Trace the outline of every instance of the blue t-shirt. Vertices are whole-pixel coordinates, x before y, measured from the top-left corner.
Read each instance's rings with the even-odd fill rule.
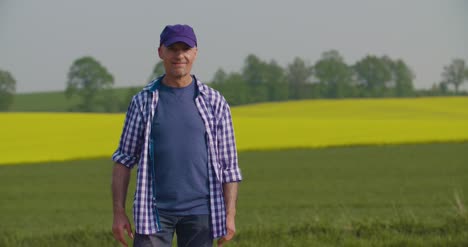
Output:
[[[205,136],[206,132],[204,123],[195,103],[195,97],[199,93],[193,80],[187,87],[181,88],[168,87],[161,83],[159,90],[159,99],[153,120],[152,133],[154,144],[156,193],[156,200],[158,209],[166,213],[176,215],[192,215],[209,214],[208,156]]]

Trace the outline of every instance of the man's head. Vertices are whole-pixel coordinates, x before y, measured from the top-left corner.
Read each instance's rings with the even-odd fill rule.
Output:
[[[190,75],[191,69],[197,55],[197,42],[195,34],[192,28],[187,25],[181,25],[169,25],[165,27],[160,36],[160,44],[158,51],[159,56],[163,61],[167,77],[174,79],[188,78]]]

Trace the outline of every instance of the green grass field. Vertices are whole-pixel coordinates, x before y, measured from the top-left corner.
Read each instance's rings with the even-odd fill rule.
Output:
[[[53,92],[46,92],[24,93],[16,94],[12,105],[9,110],[11,112],[68,112],[71,107],[79,103],[79,97],[73,97],[70,99],[66,99],[64,91],[55,91]],[[127,95],[130,88],[125,87],[123,88],[115,88],[115,94],[119,99],[124,100]]]
[[[15,112],[65,112],[69,110],[72,105],[78,103],[78,99],[71,100],[67,100],[65,96],[64,92],[42,92],[38,93],[29,93],[17,94],[15,95],[13,103],[8,111]]]
[[[450,144],[401,145],[315,149],[300,149],[284,151],[261,151],[241,152],[239,158],[244,180],[241,184],[239,195],[237,224],[238,234],[234,242],[227,246],[468,246],[468,216],[465,206],[468,202],[468,143]],[[109,158],[16,166],[0,166],[0,246],[118,246],[112,238],[110,231],[112,219],[110,185],[112,162]],[[132,191],[128,199],[128,210],[130,214]]]

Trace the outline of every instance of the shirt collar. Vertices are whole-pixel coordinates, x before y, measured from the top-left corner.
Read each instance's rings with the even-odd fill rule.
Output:
[[[148,84],[143,88],[143,91],[148,91],[153,92],[159,89],[162,82],[162,78],[165,76],[163,75],[155,79]],[[202,82],[197,79],[195,75],[192,75],[192,76],[196,83],[198,90],[199,93],[201,94],[205,94],[206,90],[205,87],[206,87]]]

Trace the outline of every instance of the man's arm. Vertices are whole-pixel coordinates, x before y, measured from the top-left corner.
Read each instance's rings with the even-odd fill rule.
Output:
[[[222,118],[219,124],[218,131],[218,147],[220,155],[221,173],[223,184],[223,195],[225,203],[226,213],[226,226],[227,234],[218,240],[218,246],[222,246],[226,242],[230,240],[234,237],[236,229],[235,226],[236,206],[238,193],[238,183],[243,179],[238,165],[237,152],[233,126],[231,114],[229,106],[226,103]]]
[[[130,222],[126,214],[125,209],[126,197],[130,178],[131,170],[122,164],[116,163],[113,168],[112,181],[112,187],[113,209],[113,225],[112,229],[113,233],[115,239],[122,243],[124,246],[128,246],[124,236],[124,230],[126,230],[130,238],[133,238],[133,234]]]
[[[226,209],[226,212],[227,218],[235,218],[236,212],[237,199],[238,191],[238,182],[233,182],[229,183],[225,183],[223,184],[223,188],[224,192],[223,192]]]
[[[231,240],[234,236],[236,231],[235,223],[236,209],[238,190],[238,182],[233,182],[229,183],[223,183],[223,194],[225,203],[226,211],[226,221],[227,235],[226,235],[218,240],[218,247],[223,246],[224,243]]]

